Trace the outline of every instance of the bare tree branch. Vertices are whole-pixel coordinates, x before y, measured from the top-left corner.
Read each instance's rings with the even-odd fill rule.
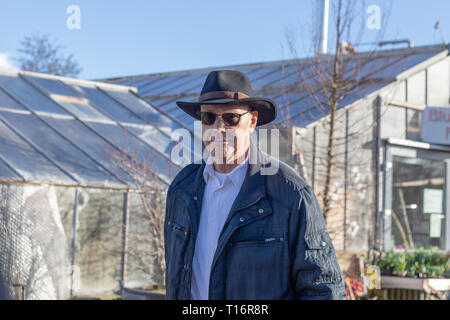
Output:
[[[23,55],[16,59],[20,64],[20,68],[25,71],[30,71],[50,74],[63,76],[76,77],[82,70],[74,59],[72,54],[65,56],[63,53],[64,47],[56,42],[56,40],[51,40],[49,34],[40,35],[36,34],[34,35],[25,37],[20,43],[19,50],[17,51]]]

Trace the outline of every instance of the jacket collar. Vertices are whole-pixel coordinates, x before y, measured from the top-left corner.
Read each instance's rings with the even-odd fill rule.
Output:
[[[250,148],[248,168],[241,188],[231,208],[230,213],[245,207],[249,206],[253,203],[257,202],[259,198],[263,198],[266,197],[266,177],[261,173],[261,169],[270,165],[272,160],[275,160],[261,151],[254,140],[250,139]],[[205,169],[206,163],[203,159],[201,164],[194,173],[194,177],[182,180],[179,184],[179,187],[189,194],[195,199],[196,209],[196,214],[193,218],[194,225],[197,225],[199,220],[205,187],[206,185],[203,175]]]
[[[245,177],[246,171],[247,173],[249,159],[249,155],[247,155],[246,159],[240,164],[236,167],[230,172],[226,174],[226,179],[230,179],[228,180],[233,184],[235,188],[240,188],[242,184]],[[206,184],[210,180],[208,179],[213,179],[217,177],[217,173],[213,167],[211,154],[206,162],[205,168],[203,172],[203,176]],[[226,183],[226,180],[223,182]]]
[[[248,205],[253,202],[259,197],[265,197],[266,191],[265,176],[261,174],[261,169],[269,165],[271,160],[269,156],[261,151],[254,140],[250,139],[249,155],[248,162],[248,168],[241,189],[231,210],[239,209],[241,207]],[[202,163],[195,174],[193,181],[186,181],[186,184],[183,189],[188,190],[192,190],[194,185],[196,195],[200,200],[201,198],[206,184],[204,180],[203,173],[205,169],[206,163],[203,159]]]

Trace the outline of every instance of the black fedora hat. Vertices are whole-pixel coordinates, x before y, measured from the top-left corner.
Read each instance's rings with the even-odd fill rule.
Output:
[[[243,103],[258,111],[258,120],[256,125],[259,126],[273,121],[276,117],[276,103],[271,99],[263,97],[257,97],[253,96],[253,91],[247,75],[241,72],[232,70],[221,70],[219,71],[211,71],[208,75],[201,91],[198,101],[191,102],[183,101],[176,101],[177,105],[184,111],[196,119],[200,119],[200,105],[220,105],[236,103]]]

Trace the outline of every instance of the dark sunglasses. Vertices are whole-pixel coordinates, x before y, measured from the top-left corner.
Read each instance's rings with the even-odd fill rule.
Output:
[[[200,114],[200,119],[203,125],[210,125],[214,124],[217,117],[221,117],[223,121],[226,126],[237,126],[239,123],[242,116],[252,111],[253,110],[250,110],[246,112],[241,114],[235,113],[225,113],[221,115],[218,115],[212,112],[199,112]]]

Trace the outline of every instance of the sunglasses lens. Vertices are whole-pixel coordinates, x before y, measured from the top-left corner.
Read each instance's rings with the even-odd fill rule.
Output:
[[[242,115],[246,114],[247,113],[242,114],[230,113],[226,113],[221,115],[221,117],[223,121],[226,126],[237,126],[239,123],[240,119]],[[215,121],[217,116],[215,113],[209,112],[200,112],[200,117],[202,124],[207,125],[213,125]]]
[[[211,125],[215,122],[216,116],[214,113],[208,112],[201,112],[201,122],[206,125]]]
[[[222,117],[227,126],[235,126],[239,123],[240,117],[238,114],[226,113],[228,114],[223,114]]]

